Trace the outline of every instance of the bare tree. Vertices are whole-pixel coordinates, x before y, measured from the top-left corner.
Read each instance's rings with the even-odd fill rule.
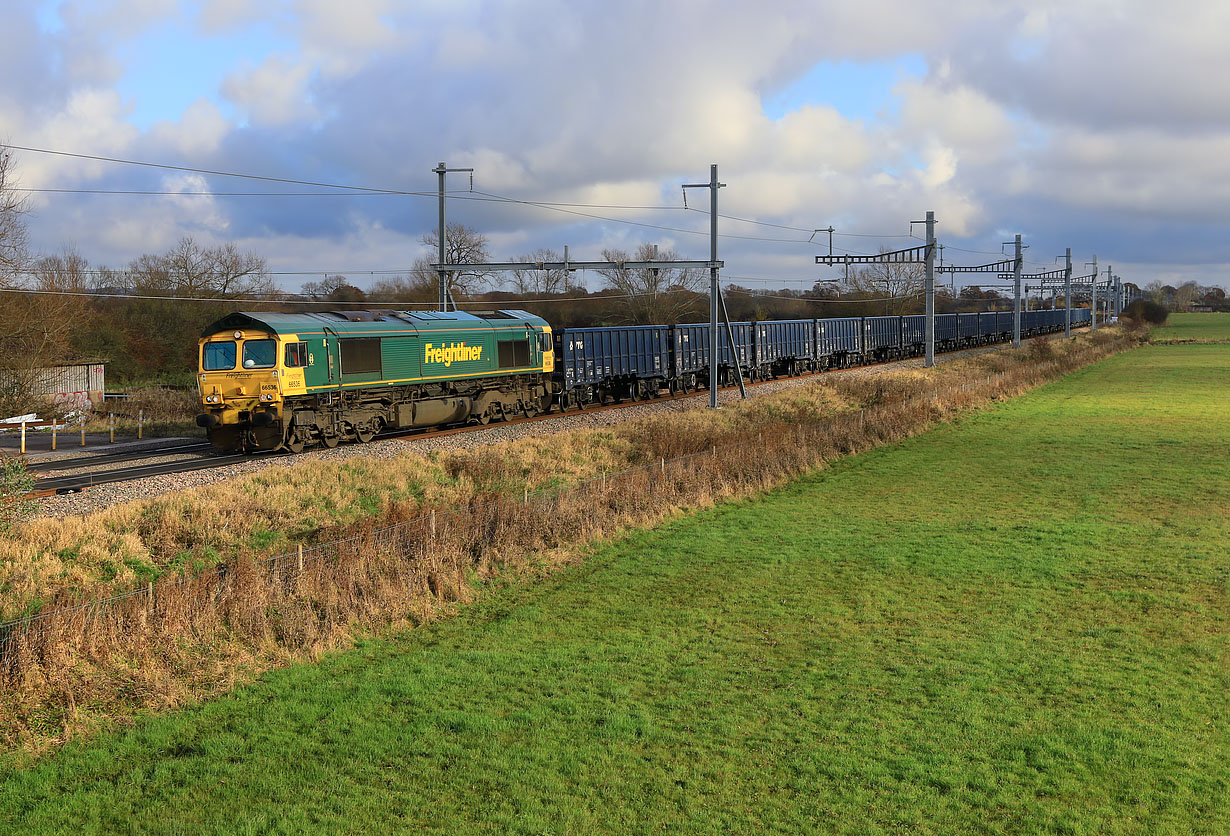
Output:
[[[414,272],[404,276],[394,276],[378,280],[372,285],[370,296],[380,303],[395,303],[399,302],[416,303],[434,303],[438,301],[438,285],[434,270],[421,273]]]
[[[512,270],[505,284],[514,292],[521,294],[558,294],[580,287],[571,272],[560,269],[527,269]],[[563,261],[562,256],[554,251],[546,248],[541,248],[528,254],[516,257],[512,260],[529,264],[544,262],[558,263]]]
[[[705,288],[705,273],[695,268],[670,267],[670,262],[679,260],[679,254],[673,250],[655,253],[655,245],[641,243],[631,259],[625,251],[606,249],[601,253],[604,260],[614,262],[639,261],[662,261],[663,268],[633,268],[620,267],[598,271],[606,280],[608,287],[621,295],[619,302],[625,321],[634,324],[673,324],[699,315],[704,308],[703,299],[699,295]]]
[[[4,151],[0,153],[0,288],[22,284],[22,271],[28,266],[28,258],[25,216],[29,208],[26,197],[15,190],[13,166],[9,152]]]
[[[345,276],[334,274],[324,276],[321,281],[305,283],[302,287],[303,293],[318,301],[355,303],[362,302],[366,299],[366,293],[361,289],[350,284]]]
[[[448,223],[447,228],[446,253],[446,264],[473,264],[491,261],[487,238],[476,230],[457,223]],[[428,276],[439,285],[436,272],[430,265],[437,261],[439,242],[438,233],[434,231],[423,236],[422,243],[431,249],[431,255],[421,256],[415,261],[411,271],[411,279],[416,283],[423,282]],[[481,270],[465,270],[450,273],[449,286],[453,291],[468,295],[475,293],[481,286],[491,284],[494,274]]]
[[[214,247],[201,247],[190,237],[184,237],[166,254],[145,254],[132,261],[125,277],[125,286],[132,290],[160,295],[176,295],[203,298],[225,298],[235,296],[266,296],[273,292],[274,286],[264,259],[254,253],[242,252],[232,243]]]
[[[66,362],[72,356],[71,339],[87,319],[88,300],[85,296],[72,294],[88,292],[87,264],[79,254],[69,251],[62,255],[45,257],[35,262],[31,271],[34,277],[30,291],[44,291],[40,293],[6,294],[0,325],[4,331],[4,339],[0,341],[0,412],[4,416],[29,411],[38,411],[46,405],[40,394],[47,368]]]
[[[1188,309],[1202,295],[1196,282],[1190,281],[1183,284],[1176,289],[1172,299],[1172,309],[1178,311],[1183,311]]]
[[[842,287],[848,293],[856,293],[883,300],[885,314],[903,314],[919,307],[919,296],[924,290],[925,264],[881,263],[872,264],[850,273],[849,278],[842,278]],[[881,247],[880,253],[886,253],[889,249]]]
[[[73,298],[54,294],[31,294],[31,290],[56,288],[39,286],[40,282],[29,282],[30,257],[27,248],[25,216],[29,208],[25,198],[15,191],[12,157],[4,151],[0,156],[0,290],[14,291],[0,295],[0,392],[0,418],[38,408],[37,382],[44,367],[61,361],[67,347],[67,333],[74,320],[64,309]]]

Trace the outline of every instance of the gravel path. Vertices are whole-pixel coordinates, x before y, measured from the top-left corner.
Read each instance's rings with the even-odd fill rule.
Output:
[[[305,463],[317,460],[344,460],[357,457],[392,459],[408,451],[427,453],[433,451],[470,449],[541,434],[607,426],[653,414],[706,408],[708,404],[707,391],[697,397],[645,403],[595,412],[570,412],[554,420],[492,426],[471,432],[426,438],[409,437],[384,439],[367,444],[343,444],[331,450],[315,449],[293,456],[281,454],[258,456],[239,464],[208,470],[154,476],[132,481],[93,487],[81,493],[50,497],[40,500],[40,513],[49,516],[83,515],[120,503],[157,496],[182,489],[219,482],[269,467]],[[911,358],[875,366],[859,367],[827,373],[849,377],[864,377],[923,366],[923,358]],[[774,380],[747,389],[749,397],[760,397],[815,381],[815,376]],[[1005,348],[1003,343],[937,355],[936,362],[941,364]],[[740,398],[736,387],[719,391],[719,403],[730,403]]]

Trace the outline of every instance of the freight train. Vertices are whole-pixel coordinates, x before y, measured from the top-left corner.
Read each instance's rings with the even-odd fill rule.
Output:
[[[334,447],[343,440],[366,442],[383,430],[489,422],[628,399],[638,400],[707,387],[710,362],[709,324],[554,329],[543,319],[523,311],[459,312],[372,310],[292,314],[235,312],[205,329],[199,343],[199,385],[203,411],[196,419],[213,445],[225,450],[302,450],[309,446]],[[924,315],[738,322],[719,328],[718,373],[720,385],[734,384],[737,375],[756,380],[921,355],[926,347]],[[1011,340],[1011,312],[936,315],[936,352]],[[1022,312],[1022,337],[1064,330],[1064,309]],[[1072,325],[1088,324],[1089,309],[1072,309]]]

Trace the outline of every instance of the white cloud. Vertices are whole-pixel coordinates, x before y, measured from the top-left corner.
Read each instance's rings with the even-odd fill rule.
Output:
[[[281,126],[296,122],[309,122],[315,118],[316,111],[312,103],[308,87],[311,76],[311,68],[308,64],[297,61],[292,56],[270,55],[258,67],[246,66],[224,79],[221,90],[223,96],[240,108],[250,123],[260,126]]]
[[[173,148],[186,158],[200,158],[216,151],[223,139],[234,126],[224,117],[215,104],[207,99],[198,99],[183,112],[177,121],[165,120],[157,123],[150,128],[150,137],[156,145]]]
[[[29,83],[0,92],[0,118],[22,144],[323,180],[434,190],[435,161],[474,166],[477,187],[532,198],[641,205],[680,205],[679,183],[706,181],[711,161],[721,167],[723,210],[808,229],[833,223],[846,231],[905,232],[905,222],[935,208],[944,236],[985,236],[997,246],[1003,229],[1029,228],[1041,236],[1083,236],[1101,252],[1122,248],[1144,265],[1150,236],[1118,233],[1123,213],[1195,228],[1193,242],[1220,225],[1230,192],[1230,56],[1222,43],[1230,25],[1230,5],[1212,0],[1184,4],[1182,13],[1159,14],[1142,0],[993,2],[954,0],[940,10],[888,0],[790,0],[761,7],[733,0],[687,3],[527,0],[519,3],[284,0],[262,4],[209,0],[186,12],[173,0],[113,0],[65,5],[64,30],[50,37],[26,32],[0,61],[0,70]],[[152,251],[185,230],[235,238],[288,266],[344,267],[357,260],[402,263],[434,220],[434,201],[372,199],[266,204],[181,197],[133,208],[120,220],[62,199],[44,200],[38,223],[96,236],[99,254]],[[193,17],[200,32],[245,35],[272,29],[295,43],[231,70],[221,90],[242,117],[231,122],[208,99],[211,89],[178,117],[141,132],[128,123],[125,102],[113,91],[133,35],[175,15]],[[606,223],[526,207],[458,202],[449,216],[480,227],[505,248],[574,245],[574,257],[595,257],[597,248],[673,238],[680,250],[704,250],[704,237]],[[848,119],[823,96],[774,121],[763,113],[762,97],[803,75],[818,62],[892,61],[920,55],[929,71],[896,85],[894,106],[873,117]],[[27,185],[128,182],[139,175],[97,163],[25,156],[20,170]],[[722,242],[735,268],[752,274],[760,264],[811,274],[806,247],[733,239]],[[594,212],[700,231],[703,216],[604,210]],[[1202,259],[1230,262],[1230,244],[1199,240]]]

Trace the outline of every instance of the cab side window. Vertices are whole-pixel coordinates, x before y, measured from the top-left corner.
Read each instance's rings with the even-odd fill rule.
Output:
[[[294,368],[305,367],[307,364],[307,346],[306,342],[299,342],[287,344],[285,350],[284,365],[288,368]]]

